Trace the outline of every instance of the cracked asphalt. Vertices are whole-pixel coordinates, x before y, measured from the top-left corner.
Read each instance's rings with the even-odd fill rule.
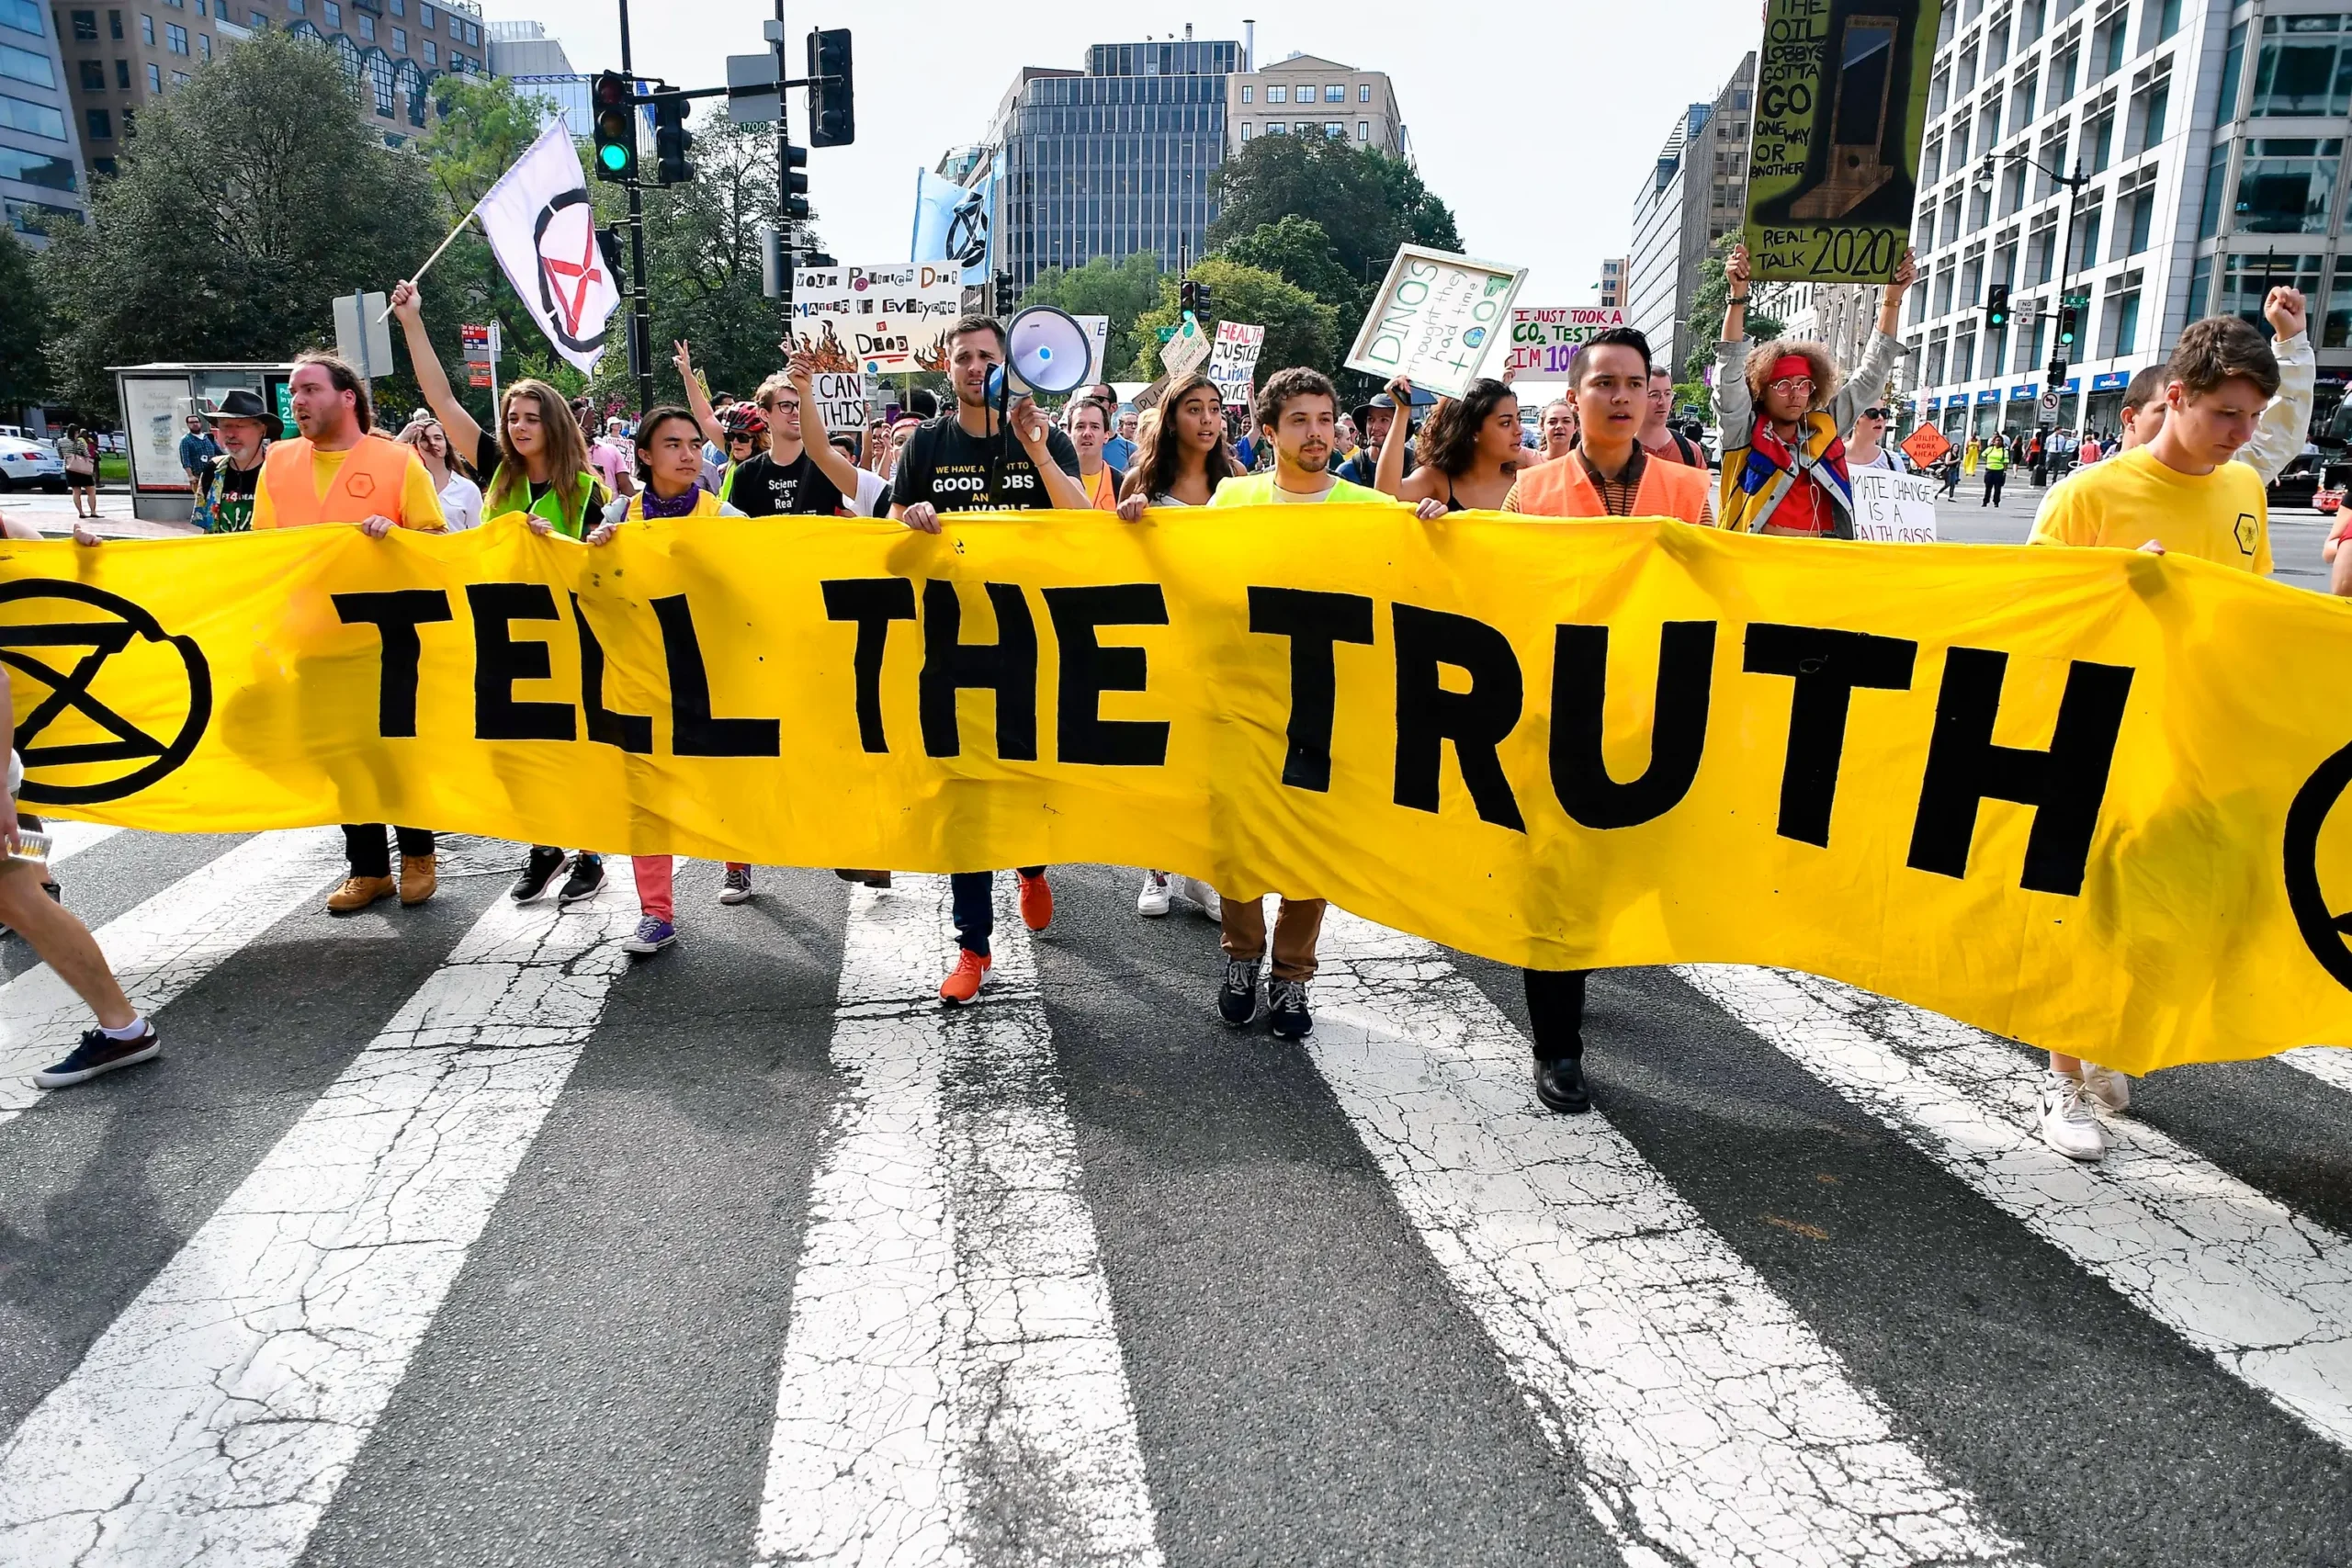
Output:
[[[1054,927],[999,933],[1000,977],[981,1006],[944,1017],[926,999],[946,946],[938,882],[910,877],[880,897],[820,872],[761,870],[752,904],[717,906],[717,866],[681,866],[679,945],[630,964],[611,945],[636,915],[625,864],[584,910],[514,911],[500,897],[518,849],[456,840],[433,904],[330,919],[316,843],[117,834],[78,850],[59,874],[164,1032],[161,1061],[56,1095],[0,1085],[0,1562],[16,1564],[1751,1563],[2339,1564],[2352,1562],[2352,1139],[2343,1077],[2284,1060],[2180,1069],[2144,1081],[2104,1167],[2054,1165],[2029,1132],[2031,1058],[2015,1045],[1826,983],[1759,970],[1623,971],[1595,977],[1588,1031],[1597,1116],[1554,1119],[1531,1109],[1518,975],[1333,913],[1311,1041],[1295,1047],[1215,1019],[1216,930],[1193,911],[1142,921],[1124,868],[1057,867]],[[16,1074],[72,1023],[51,984],[13,941],[0,947],[0,1063]]]

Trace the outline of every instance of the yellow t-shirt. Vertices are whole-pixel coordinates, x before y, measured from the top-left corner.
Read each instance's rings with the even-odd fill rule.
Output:
[[[2154,539],[2168,551],[2266,574],[2272,570],[2265,486],[2259,475],[2245,462],[2226,461],[2207,476],[2190,476],[2166,467],[2141,446],[2075,472],[2052,491],[2029,541],[2134,549]]]
[[[429,471],[413,453],[403,474],[401,525],[417,531],[435,532],[446,530],[446,517]],[[311,454],[314,494],[323,499],[347,457],[348,450],[326,451],[314,448]],[[278,527],[267,485],[259,485],[251,525],[257,531]]]

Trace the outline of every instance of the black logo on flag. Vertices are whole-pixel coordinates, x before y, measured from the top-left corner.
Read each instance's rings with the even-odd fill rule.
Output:
[[[132,795],[177,769],[189,756],[209,725],[213,695],[209,665],[192,637],[168,635],[152,615],[128,600],[83,583],[34,578],[0,586],[0,609],[12,612],[0,626],[0,664],[48,687],[50,693],[17,717],[15,741],[28,771],[20,797],[29,805],[66,806],[110,801]],[[171,648],[185,670],[187,692],[185,715],[168,739],[150,733],[112,708],[99,694],[107,664],[136,640]],[[70,711],[109,738],[43,744],[45,732]],[[94,612],[80,619],[23,620],[13,611],[60,599]],[[108,764],[124,764],[119,772],[70,784],[41,781],[36,775],[42,770]]]
[[[582,315],[591,299],[606,279],[589,197],[583,189],[571,189],[556,196],[540,213],[534,227],[534,243],[538,256],[542,317],[551,334],[565,347],[582,353],[599,352],[607,335],[601,321],[591,336],[581,333]],[[576,206],[582,209],[575,240],[569,222],[549,234],[560,212]]]
[[[2352,990],[2352,913],[2334,913],[2321,886],[2318,863],[2320,833],[2352,780],[2352,746],[2346,746],[2324,761],[2298,792],[2288,812],[2283,837],[2284,874],[2290,908],[2303,939],[2317,960],[2338,983]]]

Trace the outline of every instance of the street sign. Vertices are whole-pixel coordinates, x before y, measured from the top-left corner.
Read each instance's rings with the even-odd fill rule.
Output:
[[[364,380],[391,374],[394,368],[389,326],[386,319],[386,296],[379,291],[339,297],[333,302],[338,355],[356,368]]]
[[[777,88],[778,56],[772,51],[752,54],[726,56],[729,119],[738,124],[773,124],[781,115],[781,95]]]
[[[2059,412],[2060,395],[2056,389],[2044,390],[2040,399],[2039,405],[2041,414],[2050,421],[2054,421]]]

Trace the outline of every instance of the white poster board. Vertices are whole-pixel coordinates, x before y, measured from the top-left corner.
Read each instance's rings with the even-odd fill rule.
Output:
[[[867,378],[862,373],[819,372],[812,378],[812,389],[820,416],[828,432],[860,434],[867,421],[869,404]]]
[[[960,267],[953,264],[905,264],[794,269],[794,340],[816,354],[820,370],[833,372],[896,373],[942,368],[944,334],[963,311],[964,292]]]
[[[1251,404],[1255,367],[1262,353],[1266,329],[1261,325],[1218,321],[1206,374],[1218,389],[1225,406],[1248,408]]]
[[[1207,359],[1213,348],[1209,335],[1202,332],[1195,318],[1186,311],[1173,335],[1160,345],[1160,355],[1163,367],[1171,379],[1191,373]]]
[[[1509,369],[1521,380],[1567,380],[1573,377],[1573,359],[1580,346],[1603,331],[1631,325],[1629,312],[1622,306],[1514,307],[1510,313],[1510,327],[1506,340],[1498,340],[1483,373],[1498,378]]]
[[[1854,509],[1855,536],[1858,540],[1901,543],[1933,543],[1939,541],[1934,498],[1939,486],[1927,476],[1861,468],[1851,471]]]
[[[165,377],[124,377],[119,384],[132,471],[137,490],[187,492],[188,483],[178,461],[177,444],[187,433],[185,421],[193,405],[187,375]]]
[[[1107,350],[1110,319],[1105,315],[1076,315],[1072,317],[1088,333],[1092,355],[1090,382],[1100,384],[1107,381]]]
[[[1408,244],[1399,249],[1345,364],[1385,380],[1403,374],[1416,386],[1447,397],[1461,397],[1510,325],[1511,307],[1527,271]]]

